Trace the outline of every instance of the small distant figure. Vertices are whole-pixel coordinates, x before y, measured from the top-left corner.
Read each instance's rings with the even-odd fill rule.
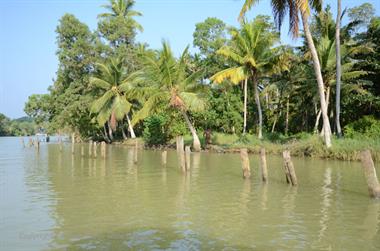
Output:
[[[211,129],[207,128],[209,129],[206,129],[204,133],[205,143],[206,146],[212,143],[211,140]]]
[[[47,143],[50,142],[50,136],[48,135],[46,135],[46,141]]]

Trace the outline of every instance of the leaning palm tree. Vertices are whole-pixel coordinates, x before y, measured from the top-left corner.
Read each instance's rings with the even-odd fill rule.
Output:
[[[312,58],[314,70],[316,76],[321,109],[322,113],[324,132],[325,130],[324,139],[326,147],[331,147],[331,129],[328,115],[326,99],[325,98],[325,87],[323,81],[319,59],[310,30],[308,23],[311,9],[321,10],[322,0],[271,0],[272,9],[273,11],[276,24],[280,27],[286,14],[289,13],[289,24],[290,30],[294,37],[298,36],[299,28],[299,15],[300,13],[306,39]],[[242,18],[247,11],[255,4],[259,1],[257,0],[246,0],[240,12],[240,18]]]
[[[132,90],[132,85],[129,80],[129,76],[125,74],[123,67],[122,60],[118,58],[109,60],[109,62],[105,64],[101,63],[97,63],[98,75],[90,78],[90,83],[100,95],[98,99],[94,101],[91,108],[91,112],[97,114],[96,118],[99,125],[104,126],[107,122],[111,130],[110,135],[116,128],[117,121],[121,121],[126,118],[129,126],[129,130],[132,138],[136,137],[132,126],[130,122],[129,113],[132,105],[128,100],[130,91]]]
[[[339,55],[337,55],[337,40],[340,44],[340,36],[338,40],[337,39],[336,33],[341,31],[336,31],[336,26],[330,10],[330,6],[327,6],[326,9],[314,16],[313,23],[315,23],[312,31],[315,36],[314,42],[319,58],[323,80],[325,88],[325,97],[328,112],[332,92],[331,88],[335,83],[336,87],[336,97],[335,101],[337,113],[335,115],[339,121],[340,105],[340,98],[341,82],[348,85],[353,81],[364,75],[369,74],[365,71],[353,69],[356,63],[352,58],[359,53],[367,53],[371,51],[369,47],[365,45],[357,45],[353,40],[345,39],[343,44],[338,46]],[[350,23],[342,28],[343,33],[348,33],[354,23]],[[310,52],[305,52],[305,58],[310,59],[311,57]],[[317,118],[316,125],[318,125],[319,117],[322,113],[319,110]],[[338,128],[340,125],[336,124],[338,137],[341,133]],[[324,134],[324,130],[322,130],[322,134]],[[340,19],[343,16],[339,15]],[[310,90],[313,87],[309,87]]]
[[[243,22],[240,30],[232,28],[231,31],[231,44],[220,48],[217,53],[224,56],[228,59],[234,62],[234,66],[219,72],[212,76],[211,80],[217,83],[220,83],[228,79],[233,83],[237,84],[244,80],[244,111],[246,111],[247,80],[251,82],[253,86],[256,105],[259,119],[258,132],[258,138],[262,139],[262,126],[263,122],[261,105],[259,96],[258,83],[261,78],[267,75],[274,69],[274,64],[277,55],[272,48],[275,42],[279,39],[278,34],[273,32],[264,17],[260,16],[250,23]]]
[[[204,109],[206,104],[203,96],[204,92],[202,92],[204,86],[197,81],[201,77],[201,72],[188,73],[187,61],[188,57],[188,48],[183,52],[179,59],[175,59],[168,43],[163,42],[163,48],[152,55],[148,55],[142,56],[143,61],[143,65],[142,69],[134,74],[134,82],[140,84],[139,95],[145,96],[146,99],[141,110],[136,113],[133,119],[133,124],[145,118],[154,112],[159,104],[166,104],[178,110],[182,115],[193,137],[193,147],[194,151],[200,151],[201,148],[200,141],[195,128],[191,122],[187,111],[200,111]]]

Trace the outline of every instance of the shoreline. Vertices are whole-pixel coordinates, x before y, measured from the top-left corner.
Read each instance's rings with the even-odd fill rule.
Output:
[[[201,152],[222,153],[239,153],[241,148],[246,148],[249,154],[259,154],[262,147],[265,148],[267,154],[280,156],[284,150],[290,150],[291,156],[298,157],[305,157],[332,160],[355,161],[360,161],[360,153],[365,150],[370,150],[374,161],[380,161],[380,150],[375,146],[370,145],[364,146],[360,146],[353,148],[349,145],[344,145],[334,146],[328,149],[323,146],[323,144],[315,144],[315,142],[310,142],[306,143],[301,141],[295,141],[291,143],[284,144],[263,141],[257,144],[250,144],[248,143],[244,144],[240,143],[228,144],[210,144],[205,148],[203,147]],[[157,150],[175,150],[176,148],[175,144],[168,144],[156,146],[149,146],[145,144],[141,138],[138,138],[139,142],[144,143],[144,149]],[[134,146],[134,139],[127,139],[127,140],[111,143],[116,144]],[[186,145],[191,145],[191,141],[185,140]]]

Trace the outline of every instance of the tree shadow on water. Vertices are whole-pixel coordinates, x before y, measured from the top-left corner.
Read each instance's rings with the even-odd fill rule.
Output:
[[[85,251],[92,250],[111,250],[115,251],[122,250],[219,250],[263,250],[248,246],[236,245],[225,240],[202,236],[189,229],[188,230],[166,229],[137,229],[132,231],[114,231],[116,232],[102,234],[97,236],[85,237],[75,240],[58,240],[59,243],[53,244],[51,250]]]

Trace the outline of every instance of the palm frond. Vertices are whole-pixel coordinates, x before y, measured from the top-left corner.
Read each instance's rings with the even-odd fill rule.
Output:
[[[248,77],[246,73],[245,75],[244,68],[242,67],[233,67],[221,71],[213,75],[210,79],[212,81],[216,83],[221,83],[225,80],[229,79],[232,83],[237,84]]]

